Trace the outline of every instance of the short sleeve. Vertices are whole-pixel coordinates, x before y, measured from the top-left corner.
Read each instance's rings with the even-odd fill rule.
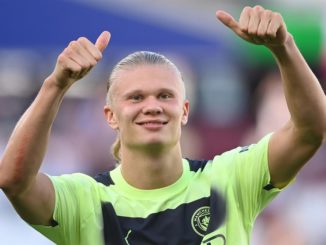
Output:
[[[231,201],[236,202],[231,205],[238,207],[241,211],[244,219],[250,222],[252,222],[262,210],[281,190],[273,187],[270,183],[270,175],[268,165],[268,145],[271,134],[269,134],[264,137],[256,144],[244,147],[239,147],[213,159],[216,162],[219,170],[215,170],[223,173],[218,176],[223,177],[223,182],[227,189],[227,195],[232,196]]]
[[[57,244],[80,244],[81,231],[81,227],[85,218],[87,218],[95,208],[93,204],[97,202],[89,201],[96,199],[96,190],[94,180],[88,176],[83,174],[69,174],[71,175],[53,176],[49,176],[54,186],[55,192],[55,208],[53,218],[57,223],[54,227],[48,226],[31,225],[33,227],[51,240]]]
[[[236,173],[236,177],[239,181],[239,186],[238,193],[241,197],[243,207],[246,213],[249,215],[248,219],[255,219],[257,215],[281,190],[272,186],[270,181],[271,179],[268,164],[268,145],[271,135],[271,133],[263,138],[256,144],[250,145],[247,150],[241,149],[241,147],[237,157]]]

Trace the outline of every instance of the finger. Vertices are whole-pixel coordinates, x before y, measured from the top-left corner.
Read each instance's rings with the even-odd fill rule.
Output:
[[[263,8],[260,6],[255,6],[251,12],[251,13],[248,26],[248,33],[252,35],[257,35],[258,27],[260,23],[261,19],[261,15],[263,11]]]
[[[84,47],[77,41],[72,41],[69,45],[67,51],[68,54],[70,58],[76,62],[78,64],[79,64],[82,70],[88,69],[89,67],[93,67],[97,62],[94,57],[92,57]]]
[[[97,47],[100,52],[103,53],[108,44],[110,40],[111,34],[107,31],[103,31],[100,35],[96,41],[95,46],[96,47]]]
[[[63,53],[59,55],[57,63],[58,63],[59,69],[59,70],[63,71],[58,73],[60,74],[60,73],[64,76],[67,76],[65,75],[66,73],[68,77],[74,76],[78,76],[79,72],[80,74],[81,69],[80,65],[73,60],[68,54],[67,56],[67,50],[63,50],[65,51]]]
[[[88,40],[85,38],[79,38],[77,41],[78,45],[79,45],[77,50],[76,51],[79,55],[80,59],[83,59],[83,63],[84,61],[86,65],[90,66],[94,66],[96,65],[98,60],[101,58],[102,54],[90,41],[88,44]],[[92,53],[91,54],[91,50],[95,50],[96,51],[93,51],[97,53],[97,57],[94,57]]]
[[[99,50],[99,49],[95,47],[93,43],[86,38],[85,37],[81,37],[79,38],[78,39],[78,43],[81,44],[84,49],[80,51],[85,54],[84,55],[90,59],[97,61],[98,61],[102,58],[102,54]]]
[[[260,23],[258,27],[257,35],[262,38],[265,39],[268,28],[271,21],[272,13],[273,12],[269,10],[265,10],[262,14]]]
[[[277,31],[278,31],[281,25],[282,17],[277,13],[273,13],[272,16],[271,20],[269,24],[267,32],[268,36],[270,36],[272,38],[276,38]]]
[[[248,30],[249,23],[250,17],[252,10],[252,8],[247,6],[248,7],[245,7],[241,13],[239,20],[239,24],[240,28],[243,32],[247,32]]]

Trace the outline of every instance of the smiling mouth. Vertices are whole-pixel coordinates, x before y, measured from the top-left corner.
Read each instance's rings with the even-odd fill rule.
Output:
[[[157,126],[165,125],[168,123],[166,122],[150,121],[146,121],[148,122],[142,122],[136,123],[137,125],[146,126],[152,126],[150,125]]]
[[[148,121],[144,122],[139,122],[136,124],[141,125],[147,125],[152,124],[163,125],[167,124],[167,122],[153,121]]]
[[[156,130],[160,129],[169,122],[161,121],[143,121],[145,122],[141,122],[135,123],[140,126],[141,126],[146,129],[151,130]]]

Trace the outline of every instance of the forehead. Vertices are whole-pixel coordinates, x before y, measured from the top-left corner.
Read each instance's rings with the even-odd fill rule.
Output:
[[[147,92],[159,90],[164,89],[168,89],[181,94],[183,93],[183,82],[180,76],[176,70],[171,67],[167,65],[161,64],[150,65],[139,65],[131,66],[125,69],[118,71],[114,83],[114,89],[117,94],[120,95],[130,92],[134,90]]]

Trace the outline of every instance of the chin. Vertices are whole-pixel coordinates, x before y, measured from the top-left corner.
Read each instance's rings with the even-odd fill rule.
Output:
[[[149,140],[145,142],[143,142],[143,145],[152,146],[157,146],[157,147],[159,146],[164,147],[165,144],[166,146],[166,142],[165,142],[161,140],[156,139],[153,139]]]
[[[156,150],[163,149],[172,144],[171,143],[171,142],[164,140],[156,138],[152,138],[150,139],[145,139],[140,142],[139,142],[142,148],[145,148],[153,150],[156,149]]]
[[[154,149],[159,150],[165,150],[175,146],[177,143],[177,141],[158,139],[151,139],[144,142],[143,141],[143,146],[146,148],[154,150]]]

